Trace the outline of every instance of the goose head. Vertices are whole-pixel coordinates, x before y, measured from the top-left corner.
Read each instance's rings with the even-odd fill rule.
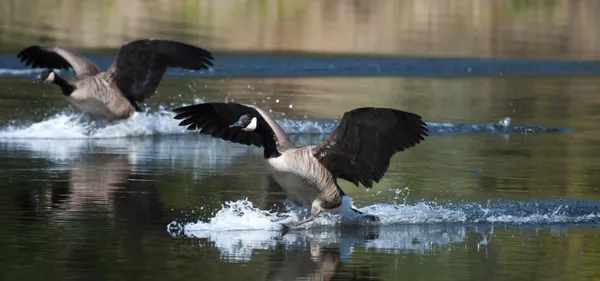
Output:
[[[258,126],[258,118],[250,114],[245,114],[247,115],[242,115],[239,119],[239,120],[228,126],[231,128],[240,128],[244,131],[255,131]]]
[[[41,72],[38,77],[33,80],[36,83],[43,83],[47,84],[54,83],[56,76],[55,72],[50,70],[45,70]]]

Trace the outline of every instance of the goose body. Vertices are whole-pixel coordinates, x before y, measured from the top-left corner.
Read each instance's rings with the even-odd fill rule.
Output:
[[[136,106],[125,97],[120,90],[114,83],[110,83],[110,78],[105,72],[98,75],[85,78],[81,80],[71,80],[70,82],[75,86],[75,90],[69,95],[64,97],[70,104],[79,110],[94,116],[99,116],[109,120],[116,120],[128,118],[136,112]]]
[[[427,127],[419,115],[394,109],[365,107],[347,111],[344,115],[335,131],[323,142],[317,145],[298,147],[292,144],[288,136],[278,124],[264,111],[253,105],[214,102],[187,106],[174,109],[176,119],[183,119],[179,125],[191,130],[199,129],[200,133],[236,143],[264,147],[264,156],[270,174],[293,203],[303,206],[310,206],[310,217],[299,224],[312,220],[322,212],[342,213],[344,217],[354,218],[365,215],[368,219],[378,220],[373,216],[366,215],[344,202],[345,192],[338,186],[337,179],[342,178],[358,186],[359,183],[368,188],[372,187],[373,181],[378,182],[388,169],[391,158],[396,152],[405,150],[421,142],[428,133]]]
[[[55,46],[45,46],[33,45],[25,48],[18,53],[17,57],[28,65],[54,69],[73,69],[76,77],[69,79],[65,79],[54,72],[47,70],[42,72],[36,81],[54,84],[58,86],[68,102],[80,111],[110,120],[126,119],[134,115],[136,111],[141,111],[137,103],[142,102],[154,95],[166,70],[170,67],[175,67],[193,70],[207,69],[212,63],[213,58],[210,52],[198,47],[174,41],[154,39],[142,39],[124,43],[121,47],[116,59],[106,71],[102,71],[98,66],[80,54]]]
[[[332,212],[338,212],[342,202],[342,195],[339,191],[336,183],[330,172],[313,156],[313,151],[314,145],[300,148],[290,148],[283,151],[280,156],[266,159],[267,165],[269,172],[287,195],[289,200],[298,205],[311,206],[311,213],[317,214],[324,210]]]

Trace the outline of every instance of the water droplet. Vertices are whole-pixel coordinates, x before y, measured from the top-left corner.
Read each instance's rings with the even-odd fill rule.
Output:
[[[188,85],[189,89],[193,92],[197,92],[196,91],[197,86],[195,81],[191,81]]]
[[[498,124],[505,127],[509,126],[511,122],[511,118],[509,117],[507,117],[503,119],[498,122]]]
[[[276,99],[276,103],[279,103],[279,99]]]

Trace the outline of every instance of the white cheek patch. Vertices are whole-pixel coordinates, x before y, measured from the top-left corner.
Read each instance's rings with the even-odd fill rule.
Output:
[[[254,131],[257,127],[257,118],[255,117],[254,116],[251,120],[251,121],[246,127],[242,128],[242,130],[247,131]]]
[[[44,81],[49,82],[53,82],[55,78],[55,76],[54,72],[50,72],[49,74]]]

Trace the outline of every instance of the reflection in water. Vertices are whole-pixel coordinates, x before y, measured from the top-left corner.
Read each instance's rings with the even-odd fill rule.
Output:
[[[221,262],[256,264],[267,254],[269,261],[269,272],[267,280],[299,280],[303,278],[321,280],[333,277],[337,280],[350,280],[354,278],[379,279],[384,272],[379,266],[391,266],[390,273],[396,276],[405,274],[407,278],[421,280],[428,280],[433,276],[440,277],[444,280],[464,280],[446,274],[465,274],[469,276],[489,273],[490,267],[495,268],[501,265],[509,267],[499,271],[512,276],[530,273],[531,269],[523,264],[536,265],[547,264],[536,252],[543,251],[543,255],[560,256],[570,253],[569,247],[555,246],[580,240],[587,230],[583,228],[574,229],[560,225],[530,226],[497,226],[485,224],[417,224],[409,225],[357,227],[321,230],[313,229],[292,232],[280,238],[266,232],[258,231],[247,231],[215,234],[201,239],[195,239],[186,244],[190,248],[210,248],[215,247],[220,251]],[[475,263],[482,265],[475,268],[458,266],[425,275],[431,266],[464,262],[466,266]],[[586,237],[597,237],[597,231],[590,227],[591,234]],[[578,249],[582,250],[588,247],[573,245]],[[555,266],[564,267],[557,260]]]
[[[120,224],[124,222],[123,226],[129,226],[156,225],[160,223],[163,215],[161,205],[155,185],[151,179],[137,176],[131,177],[132,165],[128,159],[120,155],[88,155],[70,167],[66,179],[55,181],[50,188],[43,190],[41,195],[39,189],[24,189],[18,198],[24,212],[39,217],[46,217],[52,222],[70,224],[72,220],[80,218],[88,213],[104,214],[110,219]]]
[[[55,213],[54,217],[59,220],[66,220],[72,215],[78,216],[87,209],[103,208],[107,211],[115,208],[113,200],[113,196],[117,191],[125,186],[131,167],[128,159],[117,156],[105,155],[91,155],[86,159],[71,166],[68,180],[69,184],[69,191],[68,198],[58,207],[59,211]],[[110,212],[106,212],[113,220],[115,215]]]
[[[325,247],[317,242],[311,240],[308,249],[295,248],[288,251],[280,252],[276,253],[269,257],[269,266],[270,270],[267,274],[266,280],[331,280],[335,273],[340,261],[340,254],[338,250]]]
[[[424,254],[433,253],[442,248],[450,249],[453,243],[465,243],[467,226],[461,225],[408,225],[400,226],[345,227],[324,230],[312,229],[301,231],[293,231],[282,237],[276,237],[273,233],[258,231],[239,232],[214,234],[208,237],[210,243],[202,242],[195,245],[203,247],[214,244],[219,250],[223,261],[236,262],[251,261],[259,256],[262,251],[269,250],[269,271],[267,280],[299,280],[305,278],[309,280],[329,280],[335,275],[340,263],[344,263],[352,259],[353,251],[375,251],[381,253],[411,253]],[[374,278],[378,273],[369,269],[369,264],[363,265],[351,263],[346,266],[344,277],[349,278],[361,271],[368,270],[370,278]],[[488,235],[475,226],[469,231],[481,233],[481,237],[475,245],[485,245]]]
[[[79,269],[74,271],[68,271],[68,275],[77,279],[90,279],[94,274],[94,268],[103,266],[104,261],[101,253],[111,247],[103,245],[108,241],[114,241],[119,245],[119,252],[127,261],[127,267],[138,270],[145,267],[147,259],[144,253],[148,251],[148,247],[143,241],[159,230],[163,230],[166,223],[162,205],[155,181],[150,177],[132,174],[132,165],[128,159],[122,155],[109,154],[97,155],[91,154],[79,159],[69,167],[65,180],[51,181],[51,186],[44,189],[36,188],[22,190],[18,197],[20,212],[26,214],[31,223],[31,218],[42,223],[45,229],[37,231],[48,236],[51,242],[50,246],[58,248],[50,251],[60,254],[61,267]],[[46,251],[37,250],[26,255],[47,255]],[[52,200],[44,200],[41,196],[52,198]],[[64,178],[61,170],[59,177]],[[64,247],[56,247],[62,243]]]
[[[441,246],[464,242],[466,238],[467,226],[458,224],[410,224],[406,225],[344,226],[338,228],[316,229],[306,229],[298,231],[292,231],[281,237],[276,232],[262,231],[211,232],[193,232],[188,234],[189,237],[206,237],[220,249],[222,257],[236,261],[251,260],[254,251],[260,249],[271,249],[281,245],[290,250],[301,248],[308,249],[314,243],[324,246],[338,248],[341,261],[351,258],[354,247],[360,247],[384,253],[416,253],[425,254],[434,251]],[[470,227],[470,231],[475,231],[481,235],[480,243],[487,243],[487,234],[483,233],[485,226]]]
[[[0,241],[0,249],[12,259],[6,272],[29,272],[21,264],[29,264],[58,280],[63,276],[51,272],[64,270],[73,278],[91,279],[100,272],[112,272],[131,279],[158,280],[170,279],[185,280],[202,277],[208,280],[240,280],[247,271],[260,272],[262,280],[284,280],[315,279],[328,280],[377,279],[389,274],[420,280],[431,280],[429,276],[420,276],[434,267],[441,267],[439,274],[450,279],[452,273],[480,276],[488,273],[491,267],[511,276],[531,273],[532,268],[540,267],[544,256],[565,256],[574,251],[590,260],[580,267],[594,272],[597,252],[593,245],[599,238],[594,228],[570,227],[580,222],[597,227],[598,201],[526,201],[503,204],[436,204],[432,202],[372,204],[363,208],[381,212],[391,225],[317,227],[289,232],[284,236],[268,229],[227,231],[218,227],[262,226],[263,221],[272,224],[270,217],[260,218],[258,209],[242,209],[244,216],[233,216],[234,212],[213,213],[223,202],[247,197],[264,211],[282,200],[281,192],[268,186],[268,178],[257,165],[262,162],[260,149],[241,147],[193,134],[130,139],[26,140],[3,141],[0,147],[11,160],[13,179],[28,176],[20,167],[20,159],[33,160],[22,165],[37,173],[18,193],[4,188],[0,194],[13,194],[0,208],[10,208],[0,216],[9,232]],[[432,146],[403,159],[403,164],[424,161],[421,154],[456,160],[456,155],[443,155],[444,141],[464,142],[469,152],[484,147],[487,152],[506,149],[503,144],[498,148],[490,144],[487,137],[432,137]],[[167,224],[190,207],[203,207],[212,223],[197,223],[198,229],[165,232]],[[430,183],[432,174],[409,173],[413,178],[409,188],[431,193],[453,175],[439,175],[441,183]],[[295,141],[310,143],[320,140],[320,136],[299,136]],[[515,168],[524,167],[512,158],[497,158]],[[374,202],[387,202],[387,195],[373,195]],[[449,263],[457,266],[445,273],[443,265]],[[475,188],[464,181],[460,186],[468,191]],[[204,215],[199,211],[190,217],[195,221]],[[19,201],[14,212],[10,207],[16,197]],[[484,267],[460,267],[480,262]],[[25,218],[23,222],[11,221],[12,216]],[[47,257],[32,261],[31,255]],[[460,145],[451,145],[461,154]],[[213,269],[224,269],[216,276]],[[390,172],[402,170],[394,165]],[[497,171],[515,172],[497,167]],[[524,187],[516,183],[513,190]],[[497,188],[491,184],[485,184],[487,188]],[[395,182],[390,187],[403,186]],[[31,280],[23,277],[11,280]],[[383,186],[376,191],[387,191]]]
[[[148,169],[158,162],[163,166],[166,162],[171,169],[200,173],[205,169],[213,170],[230,165],[235,156],[259,150],[250,147],[234,146],[197,134],[139,138],[76,139],[16,139],[4,140],[0,142],[0,147],[7,151],[28,151],[29,157],[48,159],[56,163],[72,163],[78,161],[97,161],[92,158],[108,154],[118,153],[129,161],[130,168],[135,170],[135,165],[141,165]],[[71,166],[56,166],[51,169],[60,169],[71,170]],[[90,155],[90,153],[99,153],[99,155]],[[100,158],[99,163],[103,163]],[[194,175],[198,178],[199,174]]]
[[[158,113],[147,117],[143,126],[102,132],[101,136],[146,136],[138,139],[2,140],[0,206],[0,280],[106,280],[119,279],[139,280],[361,279],[454,280],[585,280],[600,277],[599,266],[597,163],[589,160],[599,153],[597,126],[600,82],[594,77],[558,77],[429,79],[413,78],[223,78],[168,77],[151,105]],[[29,44],[54,44],[69,47],[114,47],[131,38],[164,37],[206,46],[212,50],[257,51],[287,50],[433,56],[563,59],[593,59],[600,57],[599,2],[595,0],[505,1],[455,0],[357,1],[226,1],[150,0],[146,1],[0,0],[0,50],[11,52]],[[506,142],[499,136],[471,135],[437,136],[422,147],[398,158],[389,169],[390,177],[370,193],[360,189],[349,189],[354,199],[386,214],[394,224],[346,229],[342,226],[301,230],[281,237],[277,231],[220,231],[216,223],[260,226],[261,220],[242,221],[247,217],[224,216],[214,224],[199,223],[180,240],[166,234],[165,225],[192,209],[204,208],[206,216],[193,213],[191,219],[213,218],[223,202],[247,199],[263,210],[271,208],[282,199],[261,171],[259,150],[192,135],[148,136],[172,131],[159,112],[190,101],[196,95],[209,102],[227,99],[265,105],[285,118],[336,119],[347,109],[366,105],[408,108],[421,113],[428,121],[491,124],[510,116],[512,124],[529,124],[574,129],[574,133],[549,135],[514,135]],[[57,114],[65,107],[55,92],[47,92],[24,78],[2,78],[4,91],[0,91],[2,128],[59,119]],[[260,66],[289,66],[294,55],[285,57],[270,54],[251,60],[252,55],[235,53],[221,56],[248,73],[261,71]],[[78,126],[57,122],[59,126],[41,126],[29,132],[39,135],[80,133]],[[363,68],[353,57],[342,62],[353,71],[377,72],[378,63]],[[0,75],[7,70],[20,75],[22,66],[14,59],[1,61]],[[484,202],[491,198],[514,200],[503,204],[464,204],[463,198]],[[441,62],[435,71],[473,71],[468,64],[458,69]],[[396,203],[395,191],[411,191],[404,204]],[[321,136],[298,137],[298,143],[316,143]],[[590,199],[590,201],[556,200],[552,198]],[[311,61],[312,54],[302,57],[302,62]]]

